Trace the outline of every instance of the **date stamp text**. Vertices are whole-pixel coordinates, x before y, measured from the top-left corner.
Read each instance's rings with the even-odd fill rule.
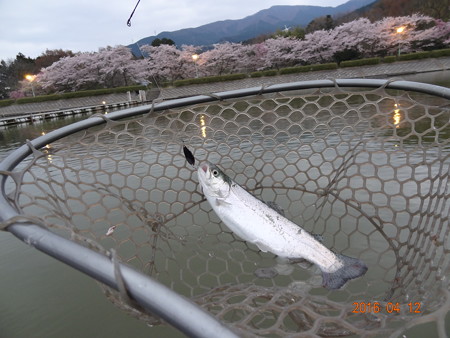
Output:
[[[422,313],[422,304],[419,302],[410,302],[406,304],[401,305],[397,302],[398,303],[390,302],[386,303],[374,302],[353,302],[353,309],[352,313],[358,313],[362,314],[369,313],[376,313],[401,314],[418,314]]]

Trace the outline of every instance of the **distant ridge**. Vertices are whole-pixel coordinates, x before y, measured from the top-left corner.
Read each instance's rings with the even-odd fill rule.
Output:
[[[449,0],[394,0],[396,1],[388,0],[378,0],[360,8],[339,18],[338,22],[347,22],[352,21],[361,17],[365,17],[373,21],[381,20],[383,17],[394,16],[405,16],[419,13],[446,21],[450,19],[450,4]]]
[[[219,21],[193,28],[188,28],[170,32],[162,32],[155,36],[151,36],[144,38],[129,46],[135,55],[140,55],[139,46],[150,44],[155,38],[167,38],[171,39],[179,46],[184,45],[207,46],[225,41],[234,42],[241,42],[255,37],[260,35],[274,32],[278,29],[282,29],[286,26],[305,26],[314,18],[326,15],[331,15],[333,16],[348,13],[365,6],[376,0],[351,0],[337,7],[304,6],[302,5],[296,6],[287,6],[281,5],[262,10],[254,14],[238,20],[229,20]]]

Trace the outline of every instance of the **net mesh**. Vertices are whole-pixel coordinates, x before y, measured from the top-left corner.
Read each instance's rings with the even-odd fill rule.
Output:
[[[425,322],[436,322],[438,333],[445,335],[445,318],[450,308],[448,280],[450,257],[449,219],[450,209],[450,109],[446,100],[430,96],[380,88],[371,90],[337,88],[269,94],[155,112],[122,121],[112,121],[61,139],[34,153],[16,176],[9,198],[21,213],[38,220],[54,232],[100,251],[115,249],[120,259],[190,299],[245,336],[287,336],[301,333],[328,336],[398,333]],[[275,256],[239,239],[218,218],[199,190],[196,170],[187,163],[182,150],[184,144],[191,150],[198,161],[207,160],[220,166],[232,179],[262,200],[276,203],[289,219],[311,232],[322,236],[324,245],[336,252],[363,260],[369,268],[365,276],[349,282],[344,288],[331,291],[323,288],[319,269],[305,262],[291,265],[292,273],[262,276],[256,270],[277,266]],[[102,286],[109,298],[154,326],[161,320],[125,304],[115,291]]]

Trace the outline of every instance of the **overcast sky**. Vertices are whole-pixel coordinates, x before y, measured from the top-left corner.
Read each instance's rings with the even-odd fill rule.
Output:
[[[75,51],[97,51],[99,47],[122,45],[128,45],[142,38],[163,32],[198,26],[220,20],[233,19],[239,19],[275,5],[304,5],[337,6],[348,0],[226,0],[219,1],[203,0],[141,0],[132,20],[132,27],[127,27],[126,22],[138,0],[0,0],[0,59],[6,60],[14,57],[20,52],[27,56],[35,58],[47,49],[62,49]]]

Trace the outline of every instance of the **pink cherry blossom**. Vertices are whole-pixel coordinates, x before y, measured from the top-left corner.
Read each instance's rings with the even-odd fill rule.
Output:
[[[42,69],[35,82],[46,92],[63,91],[70,91],[95,88],[111,87],[152,82],[172,82],[179,79],[243,72],[252,72],[258,70],[328,62],[335,62],[335,53],[346,50],[354,50],[361,57],[396,55],[400,48],[403,53],[447,47],[450,45],[450,23],[419,14],[401,17],[388,17],[376,22],[361,18],[341,25],[331,30],[319,30],[308,34],[302,39],[287,37],[270,38],[263,42],[251,45],[227,42],[215,44],[210,49],[200,46],[182,46],[180,49],[171,45],[162,45],[154,47],[148,45],[140,47],[145,58],[136,58],[127,47],[123,46],[101,48],[98,52],[82,53],[60,59],[49,67]],[[195,59],[191,58],[194,54],[199,56]],[[400,27],[404,27],[400,32],[396,31]]]

